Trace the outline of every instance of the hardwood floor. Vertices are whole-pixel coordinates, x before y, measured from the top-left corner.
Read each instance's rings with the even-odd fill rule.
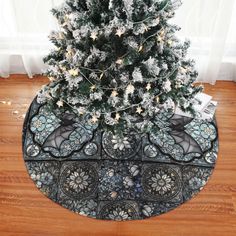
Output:
[[[0,102],[0,236],[10,235],[14,236],[23,235],[37,235],[42,236],[51,235],[107,236],[161,236],[165,235],[172,236],[236,236],[236,83],[230,82],[217,82],[216,86],[205,85],[205,92],[213,96],[220,103],[217,112],[217,119],[219,131],[220,149],[218,159],[214,173],[206,187],[195,198],[171,212],[147,220],[126,222],[111,222],[95,220],[77,215],[59,206],[42,195],[36,188],[27,173],[22,156],[21,143],[21,136],[23,119],[20,116],[25,113],[27,107],[35,96],[41,85],[47,83],[48,79],[40,77],[31,80],[22,75],[15,75],[8,79],[0,79],[0,101],[12,101],[12,105],[4,104]],[[19,114],[12,114],[15,110],[19,111]]]

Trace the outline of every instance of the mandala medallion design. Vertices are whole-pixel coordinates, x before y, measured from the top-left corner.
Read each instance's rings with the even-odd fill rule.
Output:
[[[25,120],[23,131],[23,149],[26,166],[30,176],[38,189],[55,202],[72,211],[91,218],[120,221],[142,219],[159,215],[174,209],[193,197],[204,187],[212,173],[217,159],[218,147],[218,135],[215,120],[208,121],[188,118],[176,115],[169,111],[161,112],[153,119],[153,123],[159,127],[158,131],[141,136],[133,131],[126,131],[122,137],[98,129],[97,125],[90,123],[88,117],[78,117],[70,112],[57,109],[53,111],[45,104],[39,104],[36,98],[32,103]]]
[[[163,166],[153,165],[155,166],[151,166],[144,171],[142,181],[142,185],[146,194],[150,196],[152,198],[157,200],[164,201],[168,200],[174,196],[180,191],[181,187],[181,178],[176,170],[172,168],[169,166]]]
[[[123,202],[119,202],[109,203],[102,207],[101,211],[100,209],[100,213],[99,217],[102,219],[109,219],[119,221],[130,220],[134,220],[139,218],[139,217],[135,204],[132,204],[132,202],[126,201],[121,201]]]
[[[114,135],[110,132],[105,132],[103,135],[102,142],[104,150],[111,158],[118,159],[128,159],[133,157],[139,150],[141,142],[140,138],[136,134],[132,133],[124,137],[119,137],[115,135]]]
[[[91,165],[87,163],[73,163],[65,168],[61,174],[61,179],[60,186],[63,192],[67,195],[77,199],[82,199],[88,196],[96,190],[98,182],[98,175],[96,169]]]

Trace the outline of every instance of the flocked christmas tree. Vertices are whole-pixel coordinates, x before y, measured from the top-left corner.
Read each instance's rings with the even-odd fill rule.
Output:
[[[180,0],[66,0],[64,4],[57,9],[53,9],[53,13],[57,19],[61,28],[59,32],[53,32],[50,37],[56,48],[44,60],[49,66],[47,74],[52,82],[43,88],[39,95],[39,99],[48,103],[52,110],[55,106],[65,110],[70,110],[82,118],[88,116],[88,122],[95,123],[103,130],[110,130],[120,133],[131,128],[141,133],[151,132],[157,128],[153,121],[157,115],[172,107],[178,105],[182,110],[194,113],[193,104],[193,97],[203,88],[193,85],[197,75],[194,69],[194,61],[185,58],[190,42],[181,43],[174,34],[180,27],[171,24],[167,21],[174,16],[174,12],[180,4]]]

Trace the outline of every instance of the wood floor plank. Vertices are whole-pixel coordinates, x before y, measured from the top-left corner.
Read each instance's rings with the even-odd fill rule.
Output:
[[[75,214],[59,206],[44,196],[35,186],[29,177],[22,157],[21,142],[23,119],[11,114],[15,110],[20,110],[21,115],[25,113],[28,106],[42,85],[48,83],[48,79],[40,76],[34,79],[29,79],[24,75],[14,75],[7,79],[0,79],[0,101],[4,100],[13,101],[11,106],[0,103],[0,235],[3,236],[32,236],[36,235],[43,236],[65,235],[71,236],[75,235],[84,236],[96,236],[100,235],[105,236],[181,236],[236,236],[236,83],[219,81],[215,86],[205,85],[205,92],[213,96],[220,103],[216,114],[219,131],[220,149],[216,168],[206,187],[195,197],[175,210],[157,217],[141,221],[121,222],[114,222],[95,220]]]

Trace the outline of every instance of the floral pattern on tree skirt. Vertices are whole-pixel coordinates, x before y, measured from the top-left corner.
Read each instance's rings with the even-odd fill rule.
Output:
[[[163,113],[156,117],[155,121],[162,129],[154,134],[149,134],[142,136],[132,132],[127,132],[126,136],[122,139],[113,135],[112,133],[99,131],[96,126],[88,123],[85,116],[84,120],[66,111],[62,113],[58,110],[50,111],[46,104],[39,104],[36,98],[31,105],[25,120],[23,131],[23,143],[24,159],[30,176],[37,187],[48,197],[57,203],[75,212],[92,218],[123,221],[141,219],[162,214],[175,208],[190,199],[200,191],[207,182],[215,165],[218,149],[218,140],[217,129],[215,121],[207,121],[192,119],[175,115],[171,112]]]

